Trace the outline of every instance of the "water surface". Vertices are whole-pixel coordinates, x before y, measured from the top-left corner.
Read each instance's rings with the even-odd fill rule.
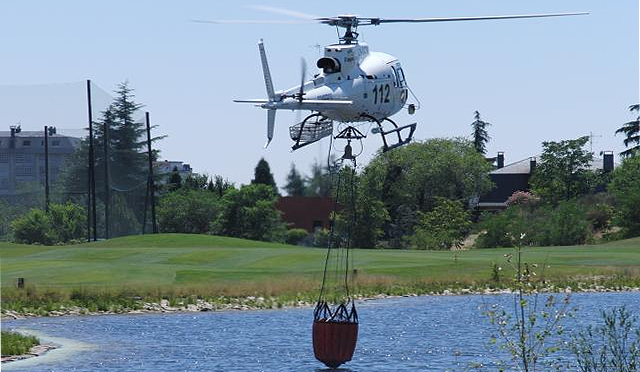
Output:
[[[28,330],[64,346],[42,357],[1,365],[7,371],[65,371],[114,371],[316,371],[325,367],[314,358],[311,341],[312,309],[287,309],[225,312],[88,316],[22,319],[2,322],[2,329]],[[491,365],[497,354],[488,344],[493,329],[479,307],[499,302],[509,310],[513,308],[513,295],[468,295],[464,296],[426,296],[364,301],[358,303],[360,322],[358,345],[353,360],[343,367],[355,371],[458,371],[467,369],[471,363],[480,362]],[[599,323],[599,310],[624,305],[636,314],[640,314],[640,292],[624,292],[620,293],[584,293],[571,295],[571,305],[578,308],[577,317],[567,323],[574,330],[576,320],[580,327]]]

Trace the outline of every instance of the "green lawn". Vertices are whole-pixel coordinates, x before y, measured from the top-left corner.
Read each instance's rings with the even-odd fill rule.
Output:
[[[84,287],[135,288],[158,288],[243,286],[250,288],[281,285],[292,291],[298,284],[303,291],[318,286],[321,279],[326,250],[203,235],[171,234],[160,234],[128,237],[71,246],[47,247],[0,243],[1,279],[3,287],[13,286],[16,278],[23,277],[28,285],[34,285],[40,289],[46,288],[69,289]],[[453,252],[392,250],[352,250],[359,278],[373,281],[382,278],[388,283],[407,283],[413,281],[446,282],[482,282],[490,279],[492,263],[505,267],[504,276],[509,272],[504,255],[513,251],[504,248]],[[560,247],[525,248],[524,261],[537,264],[548,263],[544,275],[550,279],[561,280],[617,275],[636,279],[640,278],[640,238],[636,238],[599,245]],[[538,268],[538,275],[544,274]]]

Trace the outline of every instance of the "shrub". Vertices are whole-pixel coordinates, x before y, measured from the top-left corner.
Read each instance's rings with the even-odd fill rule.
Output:
[[[85,209],[76,204],[75,204],[69,202],[65,204],[51,204],[49,210],[49,215],[53,232],[55,233],[57,242],[67,243],[84,237],[86,229],[86,218]]]
[[[414,235],[411,240],[413,247],[420,249],[449,249],[454,246],[459,247],[462,243],[471,226],[470,217],[469,212],[465,210],[461,203],[454,200],[440,198],[432,211],[425,213],[419,213],[420,219]]]
[[[286,238],[285,240],[287,244],[297,245],[301,243],[309,234],[305,229],[299,228],[292,228],[287,231]]]
[[[587,221],[585,211],[574,201],[561,201],[555,209],[552,209],[546,221],[544,233],[540,238],[539,245],[567,245],[584,244],[589,234],[589,224]]]
[[[51,245],[55,244],[56,240],[52,227],[50,218],[43,210],[37,209],[32,209],[25,215],[14,220],[11,225],[14,232],[14,240],[19,243]]]
[[[186,189],[184,188],[166,195],[161,200],[158,207],[158,219],[161,232],[200,233],[204,233],[208,232],[210,223],[216,218],[220,210],[219,203],[219,198],[217,194],[206,190],[202,190]]]
[[[313,235],[313,246],[316,247],[320,247],[327,248],[329,243],[330,233],[330,231],[326,229],[317,229]]]
[[[69,243],[82,238],[86,231],[86,219],[84,209],[81,207],[72,203],[64,204],[51,204],[48,212],[38,209],[32,209],[26,214],[14,220],[11,224],[15,240],[17,243],[52,245],[62,243]]]
[[[216,234],[247,239],[266,241],[283,241],[286,233],[286,225],[281,219],[280,212],[275,208],[276,196],[272,186],[261,184],[244,185],[239,189],[231,189],[226,192],[221,200],[220,213],[211,225],[212,232]]]
[[[526,205],[534,207],[540,202],[540,198],[536,196],[529,192],[523,191],[516,191],[508,198],[506,202],[507,206],[522,205]]]
[[[555,208],[548,204],[533,208],[529,205],[516,204],[499,213],[483,215],[480,224],[483,230],[476,242],[476,248],[507,247],[513,245],[510,236],[517,236],[521,233],[525,234],[521,244],[547,246],[584,244],[590,236],[590,224],[587,219],[586,208],[574,200],[559,202]]]

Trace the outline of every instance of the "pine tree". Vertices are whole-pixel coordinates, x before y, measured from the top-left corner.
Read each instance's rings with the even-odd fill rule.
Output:
[[[623,141],[625,146],[627,149],[619,154],[623,157],[630,157],[636,155],[640,152],[640,114],[636,119],[636,120],[624,123],[622,127],[615,131],[615,134],[624,133],[626,137]],[[640,104],[635,104],[628,107],[631,112],[635,111],[640,112]],[[629,146],[635,143],[635,146]]]
[[[328,197],[333,195],[333,191],[330,171],[327,166],[323,166],[317,161],[311,166],[311,176],[306,178],[305,182],[306,184],[306,195],[311,196],[317,196]]]
[[[491,138],[488,134],[486,127],[492,124],[488,122],[482,121],[480,117],[480,113],[477,111],[474,112],[475,121],[471,125],[473,130],[472,134],[474,147],[475,147],[476,151],[483,155],[486,154],[486,144]]]
[[[305,195],[306,187],[305,182],[300,174],[295,167],[295,166],[292,162],[291,168],[287,176],[287,182],[283,189],[287,192],[287,195],[292,196],[301,196]]]
[[[182,178],[177,168],[178,167],[174,167],[171,173],[167,182],[167,187],[169,191],[174,191],[180,189],[182,185]]]
[[[147,160],[144,151],[146,144],[144,140],[146,133],[145,124],[141,121],[134,121],[134,114],[143,106],[134,102],[134,96],[133,91],[128,85],[126,81],[118,85],[116,92],[116,97],[111,107],[113,113],[115,124],[114,130],[110,134],[113,145],[113,154],[112,179],[116,186],[120,188],[129,188],[134,187],[146,181],[146,164]]]
[[[270,170],[268,162],[263,158],[261,158],[254,170],[254,179],[250,182],[253,184],[263,184],[271,186],[277,194],[277,187],[273,175]]]

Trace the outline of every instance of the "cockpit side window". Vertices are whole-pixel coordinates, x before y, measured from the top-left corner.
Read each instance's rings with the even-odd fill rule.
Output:
[[[399,64],[397,65],[396,65],[394,71],[395,69],[397,80],[398,86],[402,88],[406,87],[406,80],[402,69]]]

